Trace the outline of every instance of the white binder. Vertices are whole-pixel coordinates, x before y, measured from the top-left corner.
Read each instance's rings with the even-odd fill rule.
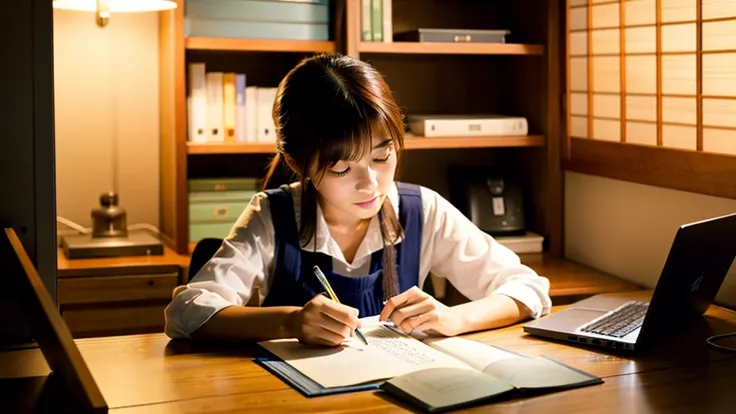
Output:
[[[210,72],[206,74],[207,96],[207,116],[208,142],[224,142],[224,132],[223,79],[223,72]]]
[[[207,91],[205,65],[204,63],[191,63],[189,66],[189,119],[189,141],[199,143],[206,143],[208,140],[207,119],[208,115],[207,98]]]
[[[277,88],[259,88],[257,90],[257,115],[258,131],[257,138],[258,142],[276,142],[275,127],[272,116],[273,105],[275,100]]]

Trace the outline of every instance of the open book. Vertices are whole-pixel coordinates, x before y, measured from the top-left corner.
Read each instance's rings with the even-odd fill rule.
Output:
[[[520,389],[530,389],[550,391],[600,383],[598,378],[544,357],[529,357],[460,337],[418,339],[400,332],[372,317],[361,319],[361,330],[368,342],[367,347],[356,338],[347,339],[340,347],[330,348],[304,345],[293,339],[265,341],[258,344],[319,387],[341,389],[369,384],[382,384],[381,388],[390,394],[431,411],[454,407]]]

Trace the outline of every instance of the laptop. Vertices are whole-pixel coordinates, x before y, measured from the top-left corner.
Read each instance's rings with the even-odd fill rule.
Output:
[[[523,330],[531,335],[569,342],[629,351],[640,350],[681,329],[694,319],[702,316],[713,301],[736,257],[736,213],[679,226],[659,279],[650,299],[645,301],[619,296],[599,294],[575,303],[566,309],[527,323],[523,326]]]

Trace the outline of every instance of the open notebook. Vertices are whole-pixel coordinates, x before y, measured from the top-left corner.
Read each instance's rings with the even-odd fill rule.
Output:
[[[316,347],[304,345],[293,339],[266,341],[258,343],[274,357],[260,358],[257,362],[308,396],[367,389],[381,388],[390,394],[431,411],[468,403],[499,394],[508,394],[517,389],[532,389],[550,391],[600,383],[601,379],[547,358],[524,356],[492,346],[461,338],[426,338],[421,340],[397,331],[374,318],[362,318],[362,331],[369,343],[366,347],[357,338],[346,340],[342,346],[334,348]],[[445,393],[437,392],[436,388],[454,391]],[[459,387],[464,391],[454,392]],[[470,384],[483,384],[476,387]]]

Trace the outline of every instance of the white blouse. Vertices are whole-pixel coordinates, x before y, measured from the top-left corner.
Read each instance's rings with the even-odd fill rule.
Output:
[[[420,255],[419,286],[423,285],[429,273],[448,279],[457,290],[471,300],[478,300],[493,293],[506,295],[515,299],[527,307],[532,317],[536,318],[548,313],[551,306],[548,279],[522,264],[516,254],[479,229],[449,202],[433,190],[421,186],[424,221]],[[258,288],[264,297],[268,294],[274,266],[274,230],[267,194],[258,192],[238,219],[217,253],[187,284],[176,288],[171,302],[165,309],[165,333],[172,338],[186,338],[220,310],[233,305],[245,305]],[[373,218],[352,262],[347,262],[335,240],[331,237],[320,208],[317,208],[317,228],[315,237],[302,249],[324,253],[332,257],[334,271],[347,276],[360,277],[368,275],[372,253],[384,247],[377,216]],[[290,186],[297,224],[300,220],[300,198],[299,183]],[[394,184],[388,195],[398,215],[399,201],[398,190]]]

